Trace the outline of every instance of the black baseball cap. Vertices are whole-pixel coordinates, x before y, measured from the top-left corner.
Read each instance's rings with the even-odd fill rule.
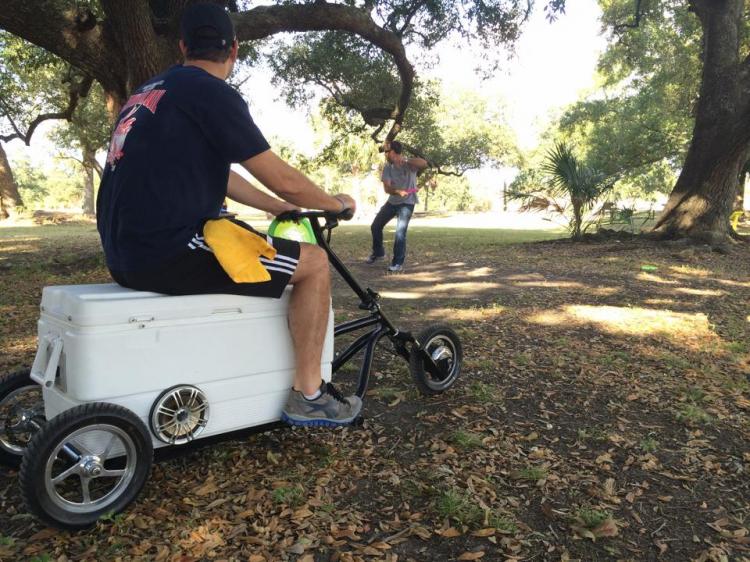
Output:
[[[235,38],[234,28],[228,13],[222,6],[212,3],[198,3],[187,6],[184,11],[181,22],[181,37],[189,51],[214,48],[227,51],[232,45]]]

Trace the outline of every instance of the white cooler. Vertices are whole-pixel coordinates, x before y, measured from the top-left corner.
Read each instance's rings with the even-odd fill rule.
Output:
[[[47,420],[79,403],[106,402],[124,406],[139,416],[152,431],[152,440],[157,448],[170,443],[154,436],[152,408],[163,406],[160,399],[168,389],[179,386],[198,388],[201,403],[196,409],[202,417],[199,438],[278,420],[292,383],[294,367],[294,355],[287,319],[290,289],[279,299],[221,295],[169,296],[126,289],[114,284],[53,286],[44,288],[38,326],[39,346],[30,376],[42,386]],[[333,315],[331,311],[322,358],[322,377],[329,382],[333,353]]]

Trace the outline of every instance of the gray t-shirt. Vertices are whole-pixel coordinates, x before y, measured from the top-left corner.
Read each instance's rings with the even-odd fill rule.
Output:
[[[384,181],[389,180],[394,188],[410,191],[404,197],[394,194],[389,195],[388,203],[395,205],[402,204],[408,204],[415,205],[419,202],[416,192],[416,183],[417,179],[416,172],[412,167],[405,163],[401,167],[390,163],[385,163],[381,178]]]

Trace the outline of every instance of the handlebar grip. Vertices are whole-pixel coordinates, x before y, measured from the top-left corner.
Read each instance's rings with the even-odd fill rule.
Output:
[[[290,211],[286,211],[276,216],[277,221],[297,221],[302,218],[302,214],[300,211],[292,210]]]
[[[347,221],[352,219],[354,215],[354,210],[348,207],[346,207],[346,208],[336,215],[338,219],[344,220],[348,220]]]

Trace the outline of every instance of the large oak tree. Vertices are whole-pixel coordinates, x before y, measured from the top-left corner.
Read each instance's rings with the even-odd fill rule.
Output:
[[[748,53],[746,0],[636,0],[635,5],[632,1],[616,0],[607,4],[619,3],[625,11],[636,7],[634,17],[615,26],[616,31],[625,42],[629,28],[647,25],[654,14],[691,12],[701,25],[700,62],[702,67],[698,97],[695,103],[692,135],[679,177],[652,233],[661,238],[686,238],[721,247],[734,238],[739,238],[732,230],[729,220],[738,187],[739,176],[750,156],[750,57]],[[663,64],[672,64],[665,58]]]
[[[411,42],[419,42],[426,49],[450,35],[482,40],[489,44],[515,40],[534,0],[499,0],[468,2],[457,0],[347,0],[335,3],[318,0],[311,2],[294,2],[279,0],[276,5],[254,6],[252,2],[216,0],[222,4],[228,4],[236,27],[238,40],[242,43],[262,39],[285,32],[308,32],[335,31],[357,36],[388,54],[400,82],[397,102],[387,109],[391,136],[397,134],[410,100],[414,83],[414,70],[406,55],[405,46]],[[122,105],[134,87],[179,60],[177,45],[179,17],[188,0],[4,0],[0,15],[0,27],[45,49],[71,64],[100,83],[114,111]],[[365,117],[374,111],[382,115],[383,107],[363,108],[361,112]]]

